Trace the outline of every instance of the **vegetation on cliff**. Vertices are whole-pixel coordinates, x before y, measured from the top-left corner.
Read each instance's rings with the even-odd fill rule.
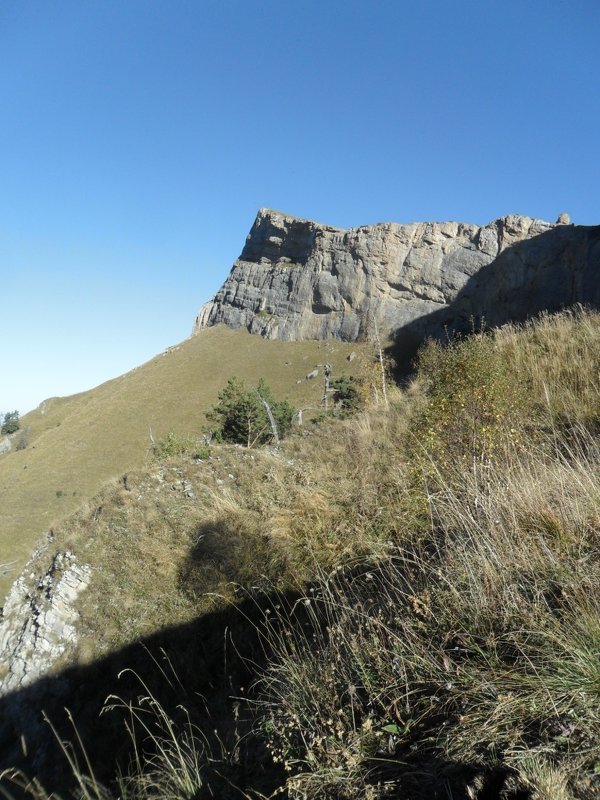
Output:
[[[600,315],[577,310],[423,349],[413,381],[389,393],[389,407],[372,403],[353,417],[327,419],[276,447],[253,451],[228,445],[214,446],[202,461],[184,454],[129,476],[55,533],[96,568],[82,607],[81,660],[121,647],[166,625],[179,625],[173,639],[146,640],[161,679],[146,678],[147,666],[128,649],[119,664],[137,670],[141,683],[127,693],[119,681],[108,688],[112,730],[124,719],[137,745],[115,753],[104,738],[85,735],[92,726],[90,707],[74,709],[91,764],[80,770],[76,796],[91,798],[287,797],[292,798],[467,798],[592,800],[600,789],[600,448],[597,441],[600,419]],[[30,788],[32,797],[46,797],[39,787]]]

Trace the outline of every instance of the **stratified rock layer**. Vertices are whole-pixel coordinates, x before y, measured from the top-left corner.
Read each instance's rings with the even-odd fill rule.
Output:
[[[266,209],[260,210],[242,252],[220,292],[200,310],[193,330],[221,323],[267,337],[288,340],[335,338],[352,341],[371,336],[377,326],[380,332],[418,341],[427,335],[437,336],[445,329],[465,330],[483,318],[489,326],[526,318],[543,310],[556,310],[577,302],[599,305],[600,228],[549,223],[523,216],[509,215],[482,227],[454,222],[401,224],[387,223],[343,230]]]
[[[0,677],[0,697],[30,684],[47,673],[54,664],[76,641],[76,623],[79,617],[74,605],[77,596],[88,586],[91,571],[87,565],[77,565],[74,554],[58,552],[53,558],[49,569],[36,579],[34,572],[27,578],[24,573],[15,582],[7,599],[0,618],[0,662],[5,674]],[[34,554],[31,564],[36,563]]]

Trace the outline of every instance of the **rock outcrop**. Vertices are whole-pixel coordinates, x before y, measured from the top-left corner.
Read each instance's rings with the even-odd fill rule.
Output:
[[[392,333],[400,340],[418,342],[424,335],[438,335],[446,328],[461,330],[484,318],[492,326],[510,320],[521,320],[542,310],[554,310],[579,302],[598,306],[600,298],[600,227],[567,225],[568,215],[561,215],[555,224],[512,214],[482,227],[454,222],[401,224],[387,223],[348,229],[339,229],[261,208],[239,258],[222,288],[200,311],[193,330],[221,323],[234,328],[243,327],[264,337],[288,340],[334,338],[351,341],[371,336],[376,324],[382,333]]]
[[[48,565],[47,557],[52,538],[51,532],[47,541],[36,549],[26,569],[13,585],[0,616],[0,767],[18,765],[23,757],[29,757],[29,767],[35,771],[57,763],[56,747],[48,725],[43,719],[42,709],[65,707],[72,700],[75,687],[62,677],[56,676],[50,681],[43,681],[55,668],[63,665],[75,649],[77,640],[76,624],[79,616],[76,606],[77,597],[88,585],[91,573],[89,566],[78,564],[73,552],[56,552]],[[39,563],[46,561],[46,567],[39,573],[35,573]]]
[[[79,615],[73,603],[89,582],[90,567],[77,564],[74,554],[67,552],[57,552],[50,565],[43,575],[22,574],[14,583],[4,606],[0,620],[0,662],[3,672],[0,676],[0,696],[28,685],[47,673],[76,641],[76,622]],[[35,563],[35,555],[30,565]]]

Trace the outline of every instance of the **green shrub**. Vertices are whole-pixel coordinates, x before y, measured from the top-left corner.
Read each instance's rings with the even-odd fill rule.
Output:
[[[480,334],[466,339],[456,339],[446,346],[430,340],[421,351],[418,363],[419,376],[426,382],[426,402],[413,427],[418,446],[436,463],[436,469],[443,472],[459,463],[466,467],[476,463],[488,463],[510,446],[520,445],[525,421],[526,397],[520,382],[491,335]]]
[[[339,378],[331,381],[330,388],[334,390],[333,397],[336,407],[341,416],[346,416],[357,412],[363,404],[359,384],[354,376],[343,375]]]
[[[219,403],[205,416],[212,425],[214,434],[222,441],[240,444],[249,447],[266,443],[274,438],[272,426],[268,416],[267,405],[273,416],[278,436],[283,437],[288,433],[292,425],[295,412],[288,400],[280,401],[275,400],[271,390],[262,378],[255,389],[248,389],[240,379],[232,377],[219,394]]]
[[[3,423],[1,429],[0,428],[2,434],[11,434],[16,432],[20,428],[19,413],[17,410],[11,412],[7,412],[4,416]]]
[[[189,434],[179,434],[171,431],[154,446],[153,450],[154,454],[157,459],[162,459],[186,455],[192,455],[198,446],[196,437]]]

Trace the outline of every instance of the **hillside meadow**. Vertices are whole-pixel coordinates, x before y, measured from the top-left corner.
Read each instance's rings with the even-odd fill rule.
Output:
[[[269,798],[352,800],[394,797],[409,800],[592,800],[600,794],[600,384],[600,315],[581,309],[422,349],[412,379],[399,388],[388,384],[388,400],[366,391],[363,410],[345,420],[333,416],[308,425],[279,446],[254,449],[213,444],[200,460],[191,453],[149,463],[104,487],[88,505],[55,528],[56,548],[68,547],[93,568],[92,582],[79,601],[81,639],[75,662],[47,687],[58,695],[47,709],[61,741],[75,740],[77,747],[52,750],[45,768],[42,756],[5,784],[36,798]],[[77,733],[59,708],[69,702]]]
[[[360,358],[350,363],[345,359],[352,352],[360,353],[361,346],[342,343],[267,341],[247,333],[220,326],[206,329],[130,372],[84,393],[64,398],[51,398],[21,420],[21,428],[29,428],[29,447],[0,456],[0,502],[2,510],[0,529],[0,565],[8,564],[10,568],[0,572],[0,598],[3,598],[43,534],[75,511],[98,491],[107,481],[142,465],[147,461],[153,443],[171,431],[179,434],[198,433],[205,422],[205,414],[217,400],[217,395],[231,376],[238,376],[252,386],[263,376],[278,397],[289,399],[295,407],[308,409],[307,416],[317,412],[323,389],[321,380],[302,380],[316,365],[331,362],[335,374],[350,373],[359,368]]]

